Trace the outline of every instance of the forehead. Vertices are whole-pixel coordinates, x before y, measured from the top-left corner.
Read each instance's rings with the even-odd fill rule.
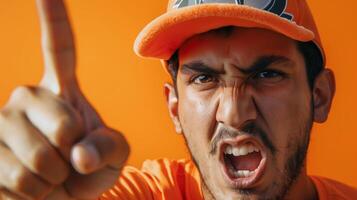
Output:
[[[237,27],[228,32],[220,31],[211,31],[191,37],[179,48],[179,57],[180,63],[193,61],[198,59],[203,61],[212,62],[218,62],[221,60],[229,60],[238,65],[243,65],[243,66],[251,64],[257,58],[263,56],[270,56],[274,55],[279,56],[283,56],[291,59],[297,52],[297,45],[295,41],[285,36],[269,30],[253,28],[239,28]]]

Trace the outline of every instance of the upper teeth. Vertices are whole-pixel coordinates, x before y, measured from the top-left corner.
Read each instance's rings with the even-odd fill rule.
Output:
[[[233,154],[235,156],[243,156],[253,152],[259,152],[260,150],[258,148],[251,144],[245,144],[241,146],[234,146],[228,145],[225,150],[224,153],[227,154]]]

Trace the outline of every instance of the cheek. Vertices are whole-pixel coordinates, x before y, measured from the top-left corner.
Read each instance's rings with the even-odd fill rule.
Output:
[[[275,144],[277,149],[288,148],[289,140],[303,138],[303,131],[311,114],[311,105],[310,107],[311,99],[309,89],[301,86],[302,84],[295,83],[294,81],[290,81],[290,82],[282,86],[274,88],[270,88],[267,92],[263,92],[259,94],[256,100],[260,111],[263,119],[274,144]]]
[[[208,145],[211,137],[214,131],[216,124],[216,104],[212,94],[202,92],[198,92],[191,89],[187,87],[187,88],[179,90],[179,105],[178,109],[180,121],[185,135],[190,146],[190,148],[204,147],[208,152]]]

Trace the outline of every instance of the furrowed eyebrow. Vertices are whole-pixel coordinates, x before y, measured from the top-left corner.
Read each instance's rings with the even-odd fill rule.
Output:
[[[183,64],[181,68],[181,72],[185,74],[199,73],[210,74],[222,74],[225,72],[217,70],[216,70],[200,61],[195,61],[187,64]]]
[[[265,69],[274,63],[285,63],[292,62],[289,58],[282,56],[276,56],[272,55],[274,56],[264,56],[260,57],[249,67],[245,69],[246,68],[238,68],[239,71],[244,74],[247,75],[255,73]],[[216,70],[202,62],[203,61],[193,61],[193,62],[185,64],[182,65],[181,69],[180,69],[182,73],[186,74],[199,73],[210,74],[214,74],[218,75],[220,74],[224,74],[224,70]]]
[[[244,74],[251,74],[262,70],[265,69],[274,63],[279,63],[292,62],[289,58],[282,56],[264,56],[259,58],[251,65],[251,66],[246,69],[239,68],[240,71]]]

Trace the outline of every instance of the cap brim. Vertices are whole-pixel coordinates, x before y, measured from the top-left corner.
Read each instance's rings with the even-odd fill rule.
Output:
[[[212,3],[186,7],[170,11],[162,15],[155,19],[150,23],[141,31],[136,39],[134,46],[134,51],[138,56],[168,60],[172,55],[182,44],[187,39],[197,34],[221,27],[227,26],[250,27],[269,29],[282,34],[294,40],[305,42],[313,40],[315,36],[313,32],[307,29],[277,15],[272,13],[251,7],[242,5],[222,4]]]

